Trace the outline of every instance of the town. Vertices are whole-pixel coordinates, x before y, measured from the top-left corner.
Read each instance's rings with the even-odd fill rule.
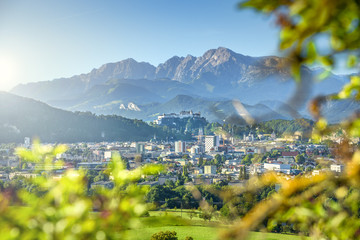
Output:
[[[203,135],[203,130],[199,129],[198,135],[194,136],[194,141],[175,141],[171,142],[157,141],[156,136],[148,142],[118,142],[82,143],[68,144],[68,150],[64,153],[57,155],[55,161],[63,160],[64,164],[60,169],[52,169],[54,178],[60,177],[65,170],[69,168],[94,170],[101,173],[116,154],[120,155],[130,170],[145,164],[162,164],[166,166],[166,172],[154,179],[143,179],[139,184],[152,186],[165,184],[166,180],[177,182],[185,170],[187,176],[185,184],[201,185],[206,184],[215,184],[221,182],[231,185],[241,185],[253,176],[259,176],[269,171],[274,171],[288,178],[301,174],[308,174],[317,175],[322,171],[332,171],[338,173],[344,172],[344,165],[335,159],[332,153],[334,149],[325,144],[313,144],[296,140],[290,141],[286,139],[276,137],[275,133],[262,135],[250,134],[244,135],[242,139],[226,138],[220,135]],[[0,179],[5,182],[11,180],[18,175],[28,178],[36,176],[45,170],[41,164],[22,162],[15,154],[15,148],[20,146],[31,148],[30,138],[25,138],[24,144],[19,145],[13,144],[2,144],[0,151],[0,164],[1,168]],[[106,181],[93,182],[91,187],[105,186],[111,186],[111,178]]]

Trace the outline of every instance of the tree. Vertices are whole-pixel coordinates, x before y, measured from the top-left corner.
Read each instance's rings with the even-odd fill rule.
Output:
[[[188,177],[188,168],[185,164],[183,167],[182,175],[184,178]]]
[[[239,173],[239,180],[245,180],[246,178],[246,170],[245,166],[240,166]]]
[[[155,233],[152,235],[150,240],[178,240],[177,233],[174,231],[164,231],[166,232],[161,231],[157,233]]]
[[[246,166],[240,166],[239,173],[239,180],[244,180],[248,179],[248,175],[246,170]]]
[[[209,210],[202,210],[202,211],[199,215],[199,217],[203,219],[204,221],[208,220],[210,222],[213,216],[213,212]]]
[[[202,156],[201,156],[198,161],[198,165],[201,166],[204,164],[204,160]]]
[[[215,165],[219,165],[221,162],[221,156],[218,154],[216,154],[214,158],[214,163]]]
[[[143,158],[142,160],[142,156],[143,155],[139,154],[137,155],[136,155],[134,160],[136,164],[136,166],[140,166],[142,162]]]
[[[100,171],[98,175],[95,177],[93,181],[96,182],[103,181],[107,181],[109,180],[109,176],[105,174],[103,173],[105,172]]]
[[[66,171],[60,179],[54,179],[50,174],[44,174],[32,179],[18,178],[14,185],[9,188],[5,193],[0,193],[1,203],[0,225],[1,239],[95,239],[126,239],[124,230],[131,228],[132,222],[147,212],[143,192],[137,183],[143,174],[154,174],[161,169],[161,165],[151,166],[131,171],[126,170],[123,162],[118,155],[109,164],[109,171],[113,177],[114,189],[103,189],[101,195],[96,194],[90,198],[87,192],[85,171],[70,169]],[[53,163],[54,156],[67,150],[65,145],[58,145],[53,148],[48,146],[43,146],[35,142],[32,149],[18,148],[16,152],[22,161],[39,163],[51,169],[59,166]],[[59,223],[63,223],[60,231],[53,231]],[[39,188],[42,192],[41,197],[35,190]],[[22,191],[14,191],[16,187],[21,187]],[[75,231],[73,226],[82,226]],[[10,201],[12,197],[17,201]]]
[[[193,209],[192,208],[188,214],[190,219],[192,220],[192,218],[197,216],[197,214],[195,210]]]
[[[248,166],[252,164],[252,160],[253,156],[252,154],[248,154],[243,158],[242,163],[242,164],[246,164],[244,165]]]
[[[252,163],[260,163],[264,161],[265,159],[265,158],[264,154],[259,154],[255,153],[253,156]]]
[[[250,230],[256,228],[266,222],[268,229],[276,227],[278,222],[287,222],[304,234],[310,235],[313,239],[358,239],[358,233],[360,205],[360,151],[356,150],[354,154],[350,150],[349,138],[360,137],[360,114],[356,114],[339,125],[344,133],[344,140],[338,148],[339,156],[348,170],[343,174],[339,176],[329,173],[322,173],[317,176],[300,176],[290,180],[285,180],[272,173],[266,174],[259,179],[259,186],[267,186],[271,184],[278,184],[282,187],[279,192],[271,194],[267,200],[257,205],[224,235],[222,239],[244,239]],[[249,7],[268,14],[274,14],[281,29],[280,34],[280,49],[285,50],[289,53],[289,60],[277,67],[287,70],[290,65],[292,74],[297,82],[297,90],[293,99],[301,100],[301,94],[307,89],[306,68],[303,64],[321,64],[329,69],[336,65],[344,65],[345,60],[350,68],[357,65],[360,51],[360,2],[353,0],[311,0],[289,1],[247,0],[241,3],[241,7]],[[312,142],[319,142],[323,137],[336,131],[339,126],[329,125],[321,110],[322,104],[330,100],[340,101],[344,99],[355,101],[360,100],[360,77],[355,75],[350,77],[350,82],[344,85],[342,90],[338,92],[325,97],[321,96],[312,100],[309,106],[310,112],[316,121],[312,137]],[[325,70],[320,77],[324,79],[330,73]],[[295,100],[289,104],[294,104]]]
[[[295,158],[295,162],[299,164],[303,164],[305,161],[305,159],[304,154],[298,154]]]

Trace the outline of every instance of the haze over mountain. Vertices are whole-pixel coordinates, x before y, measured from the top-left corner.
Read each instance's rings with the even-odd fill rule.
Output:
[[[287,119],[305,114],[306,103],[312,96],[330,94],[339,90],[348,79],[348,77],[331,74],[326,80],[321,82],[317,81],[318,70],[312,70],[306,67],[302,67],[302,84],[296,84],[291,78],[288,59],[273,56],[265,57],[253,57],[241,55],[225,48],[207,50],[202,56],[196,57],[189,55],[185,57],[173,57],[156,67],[144,62],[138,62],[133,59],[127,59],[119,62],[106,64],[86,74],[77,75],[70,78],[62,78],[48,81],[17,85],[11,92],[20,95],[43,101],[53,106],[73,110],[90,111],[96,113],[109,114],[118,114],[129,117],[136,117],[147,120],[154,119],[157,114],[187,110],[201,111],[205,117],[215,121],[224,120],[210,112],[214,106],[228,116],[234,113],[234,109],[229,107],[232,99],[238,99],[245,104],[252,105],[253,111],[259,115],[267,116],[266,121],[269,116]],[[196,100],[193,104],[179,105],[172,104],[178,95],[189,96]],[[259,103],[273,102],[282,107],[285,102],[289,107],[279,109],[274,106],[259,104]],[[285,109],[292,109],[291,114]],[[335,115],[333,121],[337,120]]]
[[[128,119],[118,116],[96,116],[90,113],[72,112],[54,108],[44,103],[27,98],[21,97],[8,93],[0,91],[0,142],[23,142],[24,137],[38,137],[44,142],[78,142],[85,141],[89,142],[96,141],[110,141],[149,140],[155,135],[160,139],[173,136],[170,132],[165,132],[160,128],[150,126],[142,121]]]

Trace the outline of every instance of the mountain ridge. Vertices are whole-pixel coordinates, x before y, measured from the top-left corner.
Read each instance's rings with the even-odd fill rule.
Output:
[[[146,79],[150,80],[159,79],[165,79],[174,80],[185,83],[188,83],[201,81],[203,76],[213,78],[230,77],[228,81],[234,81],[235,78],[240,82],[244,82],[250,76],[244,76],[240,77],[243,71],[254,68],[259,64],[264,66],[269,67],[268,61],[264,61],[264,63],[260,64],[259,60],[263,60],[264,57],[260,57],[254,58],[236,53],[226,48],[220,47],[217,49],[211,49],[205,52],[202,56],[196,57],[189,55],[182,57],[175,56],[160,64],[156,67],[146,62],[138,62],[131,58],[116,62],[103,64],[98,68],[92,69],[89,73],[85,73],[66,78],[59,78],[52,80],[16,85],[10,92],[23,96],[31,97],[43,101],[60,100],[56,98],[62,98],[83,93],[92,87],[99,84],[103,84],[112,79]],[[234,76],[234,69],[231,70],[231,74],[224,75],[223,71],[227,71],[232,67],[238,70]],[[281,59],[277,57],[270,56],[271,59]],[[242,63],[240,68],[234,63]],[[250,67],[244,65],[245,60]],[[68,92],[68,94],[63,94],[60,92]],[[50,91],[54,88],[58,91]]]
[[[185,95],[207,99],[228,99],[238,99],[243,103],[253,106],[261,102],[272,101],[284,102],[288,105],[287,109],[294,112],[295,116],[298,112],[302,113],[308,101],[314,96],[330,94],[339,91],[344,84],[348,81],[348,77],[331,74],[326,81],[317,81],[318,69],[314,70],[307,67],[302,67],[301,72],[303,79],[299,85],[292,80],[289,64],[290,59],[275,56],[259,57],[253,57],[240,54],[223,47],[206,51],[203,55],[196,57],[189,55],[185,57],[173,56],[156,67],[146,62],[138,62],[131,58],[126,59],[118,62],[105,64],[85,74],[76,75],[70,78],[62,78],[44,82],[32,83],[17,86],[11,92],[20,95],[36,99],[64,109],[97,112],[102,106],[109,111],[104,113],[113,113],[117,109],[130,105],[138,106],[140,110],[145,106],[154,106],[151,115],[158,113],[157,107],[169,101],[179,95]],[[277,112],[281,116],[288,118],[291,114],[279,110],[267,105],[273,111]]]

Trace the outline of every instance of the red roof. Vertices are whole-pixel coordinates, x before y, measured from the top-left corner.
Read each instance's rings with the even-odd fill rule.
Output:
[[[295,152],[282,152],[282,156],[285,157],[294,157],[298,155],[299,154],[298,151],[293,151]]]

